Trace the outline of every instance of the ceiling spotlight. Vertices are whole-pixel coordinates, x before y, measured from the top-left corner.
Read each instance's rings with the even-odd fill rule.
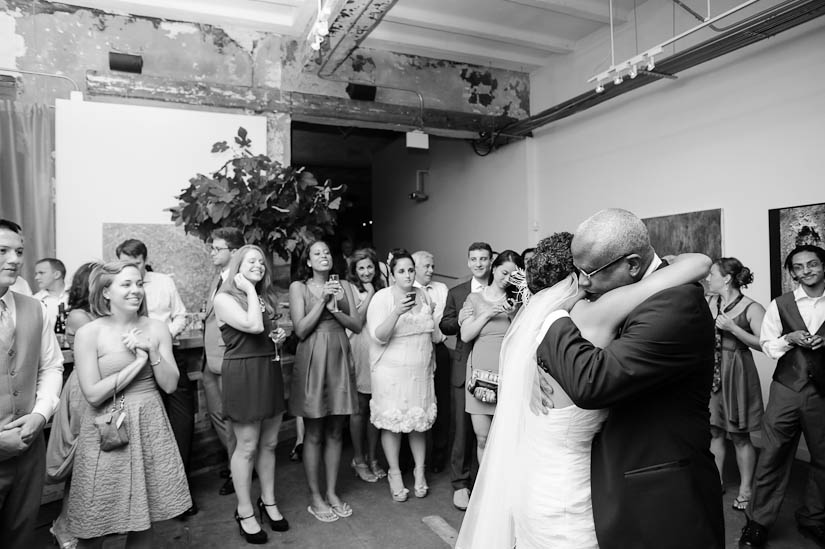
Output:
[[[637,67],[636,65],[632,65],[630,70],[629,73],[629,77],[632,79],[636,78],[636,77],[638,73]]]
[[[647,66],[647,71],[653,71],[655,67],[655,61],[653,56],[651,56],[648,61]]]
[[[596,94],[597,93],[601,93],[604,92],[605,89],[601,82],[600,81],[595,89]]]
[[[614,85],[619,85],[623,82],[623,78],[621,75],[617,75],[613,81]]]

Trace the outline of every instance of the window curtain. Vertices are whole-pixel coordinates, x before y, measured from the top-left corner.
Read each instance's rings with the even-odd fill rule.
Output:
[[[56,249],[55,215],[53,186],[54,176],[54,138],[55,118],[54,109],[44,105],[21,104],[4,99],[0,104],[0,217],[14,221],[23,227],[25,252],[22,276],[28,281],[34,292],[33,275],[35,262],[42,257],[55,257]]]

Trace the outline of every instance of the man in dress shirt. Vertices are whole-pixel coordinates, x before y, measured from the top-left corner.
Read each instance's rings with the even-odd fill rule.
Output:
[[[23,239],[20,225],[0,218],[0,381],[0,493],[0,545],[9,549],[31,548],[28,538],[35,526],[45,474],[45,445],[41,430],[56,409],[62,385],[63,359],[54,333],[48,323],[47,315],[41,303],[32,298],[9,291],[18,276],[23,254]]]
[[[767,310],[761,327],[760,342],[766,355],[778,360],[762,425],[763,450],[759,454],[754,476],[752,497],[746,512],[748,521],[742,532],[740,544],[753,547],[762,547],[778,515],[785,493],[800,434],[804,434],[811,457],[811,467],[802,506],[796,513],[797,528],[803,535],[812,539],[821,547],[825,547],[825,435],[825,272],[825,250],[816,246],[802,244],[789,253],[784,265],[798,285],[796,290],[784,294],[772,301]]]
[[[147,246],[141,241],[136,239],[128,239],[116,247],[117,259],[135,263],[143,276],[145,298],[149,317],[166,323],[173,339],[182,333],[186,326],[186,310],[172,278],[168,275],[145,270],[148,253]],[[177,389],[171,394],[162,394],[168,418],[174,434],[186,472],[189,473],[190,453],[194,430],[195,392],[192,381],[188,377],[184,356],[177,350],[173,349],[180,374]],[[184,514],[191,515],[197,513],[197,507],[193,501],[193,507]]]
[[[66,269],[64,263],[58,259],[54,258],[43,258],[36,263],[34,278],[39,290],[33,297],[44,303],[53,323],[58,316],[59,306],[62,302],[65,308],[68,304],[68,294],[65,283]]]
[[[470,417],[465,411],[465,389],[467,360],[472,349],[472,343],[466,344],[457,338],[450,374],[452,388],[450,437],[451,441],[450,458],[451,482],[454,490],[453,505],[460,510],[466,510],[470,497],[473,479],[478,466],[475,449],[476,445]],[[472,315],[472,306],[464,306],[470,292],[479,292],[489,284],[493,251],[490,245],[484,242],[475,242],[469,246],[467,264],[472,276],[470,280],[457,285],[449,290],[443,315],[438,327],[444,335],[457,335],[461,324]]]
[[[219,228],[212,232],[211,256],[213,264],[219,269],[210,285],[204,322],[204,360],[202,381],[208,414],[220,442],[227,451],[230,461],[236,442],[230,421],[223,415],[221,394],[222,386],[220,373],[225,348],[213,309],[213,298],[228,276],[228,266],[236,251],[245,244],[243,233],[237,228]],[[218,491],[220,495],[234,494],[234,484],[227,472],[227,479]]]
[[[434,353],[436,364],[434,379],[435,394],[438,408],[438,413],[433,427],[431,431],[432,441],[431,456],[428,461],[433,472],[438,473],[444,469],[446,459],[449,447],[450,409],[450,357],[449,350],[444,343],[446,336],[440,331],[439,324],[443,316],[447,299],[448,289],[445,284],[432,280],[434,272],[434,257],[432,253],[422,250],[412,254],[415,263],[416,275],[413,286],[424,289],[427,293],[432,303],[435,326],[433,335]]]

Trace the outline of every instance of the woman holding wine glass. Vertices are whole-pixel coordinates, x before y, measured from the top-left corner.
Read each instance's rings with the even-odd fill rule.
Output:
[[[331,272],[333,261],[328,244],[317,240],[306,247],[301,257],[298,279],[291,284],[289,293],[290,309],[294,332],[300,340],[297,347],[291,384],[289,408],[290,414],[304,418],[305,430],[303,461],[311,496],[308,512],[321,522],[332,522],[352,515],[352,508],[340,499],[336,491],[337,479],[340,464],[343,426],[347,416],[358,411],[358,403],[354,363],[346,330],[360,333],[362,322],[355,306],[351,288],[348,283],[333,279]],[[322,445],[327,486],[323,496],[320,487],[320,468],[322,460]]]
[[[225,346],[222,372],[224,413],[231,421],[237,444],[230,461],[231,474],[238,502],[235,514],[240,534],[248,543],[259,544],[265,543],[268,537],[256,519],[251,493],[253,465],[260,479],[261,493],[256,505],[262,522],[267,522],[273,531],[286,531],[290,526],[278,509],[275,497],[275,451],[282,419],[285,409],[283,380],[280,362],[274,360],[277,346],[286,338],[283,330],[273,329],[275,309],[268,266],[263,251],[255,245],[246,245],[239,249],[229,264],[227,278],[214,299],[214,310]]]

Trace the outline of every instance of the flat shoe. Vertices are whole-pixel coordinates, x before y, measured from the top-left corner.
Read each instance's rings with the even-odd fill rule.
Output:
[[[733,501],[732,508],[737,510],[744,511],[747,509],[750,499],[749,497],[745,497],[737,496]]]
[[[350,505],[344,502],[339,503],[341,504],[335,505],[329,504],[334,514],[341,518],[347,518],[353,515],[353,510]]]
[[[311,505],[307,507],[307,511],[312,515],[318,520],[325,523],[334,522],[339,519],[339,515],[334,512],[333,509],[326,511],[317,511],[313,509]]]
[[[351,463],[351,466],[355,473],[357,477],[366,482],[373,483],[377,482],[379,479],[370,469],[366,463],[359,464],[353,459]]]

